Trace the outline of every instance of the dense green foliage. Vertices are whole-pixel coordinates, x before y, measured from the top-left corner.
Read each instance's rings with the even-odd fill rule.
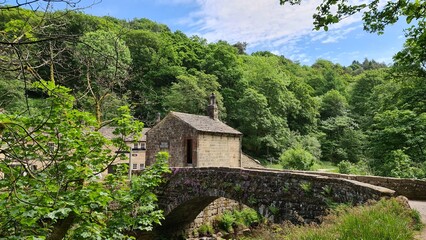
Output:
[[[67,18],[59,24],[60,12],[48,13],[42,18],[39,13],[21,9],[2,10],[0,29],[2,42],[16,43],[13,47],[0,49],[1,59],[5,64],[0,70],[0,90],[8,89],[7,93],[0,94],[0,107],[11,113],[42,103],[46,96],[29,88],[30,83],[46,79],[71,88],[78,108],[95,114],[98,124],[106,124],[119,114],[116,107],[127,104],[131,106],[132,115],[151,127],[159,113],[163,116],[170,111],[179,111],[197,114],[203,114],[208,103],[208,96],[213,92],[218,98],[221,120],[244,133],[243,151],[260,160],[278,164],[283,158],[289,168],[309,168],[310,162],[329,161],[337,165],[343,161],[342,169],[353,170],[360,166],[367,172],[388,176],[425,178],[426,174],[426,94],[424,40],[424,32],[413,29],[408,35],[406,45],[395,57],[395,64],[390,67],[372,60],[354,61],[350,66],[344,67],[326,60],[319,59],[311,66],[302,66],[284,57],[267,52],[257,52],[250,55],[244,54],[244,43],[232,44],[222,41],[211,43],[197,36],[188,37],[180,31],[172,32],[167,26],[153,22],[147,19],[121,20],[110,17],[96,17],[76,12],[67,12]],[[55,35],[59,27],[68,37],[40,43],[19,45],[20,42],[33,41]],[[288,166],[293,157],[301,157],[307,164]],[[412,3],[401,6],[401,15],[409,15]],[[29,59],[23,59],[21,54],[25,54]]]
[[[243,237],[242,239],[280,239],[323,240],[337,239],[348,240],[357,239],[372,240],[381,239],[410,240],[414,238],[415,230],[420,230],[422,226],[419,214],[396,199],[382,200],[374,204],[352,208],[347,206],[342,206],[338,208],[325,219],[324,223],[320,225],[296,226],[291,225],[277,226],[279,225],[265,227],[254,231],[251,237]]]
[[[39,89],[47,95],[42,104],[38,104],[31,115],[0,114],[1,131],[0,142],[2,157],[0,161],[0,238],[5,239],[99,239],[99,235],[106,239],[120,239],[136,230],[148,230],[163,218],[162,212],[156,208],[156,197],[152,191],[162,181],[161,174],[169,171],[167,163],[167,155],[159,155],[159,161],[140,176],[133,178],[130,184],[127,174],[127,165],[119,166],[115,174],[101,175],[119,156],[110,149],[127,150],[123,139],[127,136],[140,133],[144,124],[138,121],[134,121],[127,107],[122,107],[117,111],[119,115],[111,120],[116,126],[114,139],[107,139],[96,130],[98,125],[96,119],[92,114],[74,109],[74,97],[69,94],[70,90],[51,81],[41,81],[33,84],[35,89]],[[105,181],[100,181],[103,176]]]

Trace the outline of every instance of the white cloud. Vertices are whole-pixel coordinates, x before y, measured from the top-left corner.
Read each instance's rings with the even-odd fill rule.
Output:
[[[299,62],[303,64],[306,64],[312,61],[312,58],[308,55],[305,53],[299,53],[297,54],[293,54],[289,56],[289,58]]]
[[[310,32],[312,28],[312,14],[318,2],[310,0],[306,1],[300,6],[280,6],[278,0],[265,0],[261,1],[253,0],[197,0],[201,10],[191,14],[190,19],[195,33],[200,33],[210,41],[216,41],[220,39],[224,39],[230,42],[244,41],[255,45],[261,43],[273,43],[277,41],[281,44],[281,41],[287,42],[296,36]]]
[[[297,56],[303,63],[306,57],[296,53],[302,48],[303,41],[313,42],[318,41],[322,43],[334,43],[346,38],[346,35],[358,27],[348,27],[361,20],[359,15],[352,16],[345,19],[341,22],[330,27],[329,32],[319,31],[313,31],[312,16],[316,8],[321,2],[321,0],[304,0],[301,5],[290,6],[290,5],[281,6],[277,0],[193,0],[198,5],[199,10],[193,12],[186,18],[180,20],[180,24],[190,27],[189,35],[198,35],[203,37],[212,42],[219,40],[225,40],[231,43],[239,42],[248,42],[248,50],[255,49],[259,47],[265,50],[278,51],[283,54]],[[175,2],[188,2],[192,0],[172,0]]]
[[[354,27],[350,27],[343,29],[338,29],[331,32],[325,36],[327,38],[324,40],[320,42],[322,43],[335,43],[342,39],[345,39],[348,34],[357,29],[361,27],[362,26],[356,26]]]
[[[270,52],[278,56],[283,55],[279,52],[281,51],[275,50],[274,50]]]

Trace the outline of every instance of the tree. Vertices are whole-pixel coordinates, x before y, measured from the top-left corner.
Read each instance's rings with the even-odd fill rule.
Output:
[[[318,133],[312,133],[309,135],[301,135],[297,132],[291,132],[291,135],[290,144],[287,150],[292,149],[302,148],[302,149],[307,151],[308,152],[314,157],[316,161],[320,161],[322,153],[321,152],[321,144],[318,139]]]
[[[327,161],[332,161],[337,163],[343,160],[348,160],[351,162],[358,162],[362,157],[362,148],[364,136],[358,127],[358,124],[348,114],[348,105],[345,97],[335,90],[331,90],[322,96],[322,100],[320,110],[320,129],[323,135],[320,135],[322,156],[322,160]]]
[[[44,90],[48,95],[44,107],[31,116],[23,115],[0,114],[0,125],[3,129],[0,133],[0,151],[2,155],[0,159],[0,171],[2,175],[0,179],[0,238],[12,239],[99,239],[100,237],[108,239],[122,239],[127,235],[134,235],[134,230],[150,230],[153,223],[158,223],[162,216],[161,210],[156,209],[156,198],[152,190],[161,182],[161,174],[168,171],[165,155],[160,155],[157,164],[138,177],[133,177],[129,184],[125,168],[119,167],[116,175],[107,175],[105,180],[101,180],[99,174],[105,171],[118,157],[109,147],[114,146],[119,150],[125,150],[126,146],[123,140],[126,136],[140,134],[143,124],[133,120],[126,107],[120,109],[121,115],[114,120],[117,137],[110,141],[96,131],[98,121],[89,113],[73,109],[74,98],[69,94],[70,90],[56,85],[51,81],[41,81],[34,86]]]
[[[128,89],[131,93],[131,100],[135,110],[135,116],[143,120],[148,124],[155,121],[158,112],[164,112],[163,106],[162,102],[168,89],[178,76],[185,74],[185,69],[180,66],[180,56],[177,54],[184,54],[177,50],[178,46],[174,43],[173,34],[166,32],[152,32],[145,30],[131,30],[125,33],[125,39],[131,53],[132,59],[132,66],[130,74],[131,78],[128,85]]]
[[[92,106],[91,110],[94,112],[99,125],[103,124],[103,115],[106,110],[104,105],[108,98],[114,96],[114,91],[123,88],[125,83],[128,78],[128,72],[131,62],[130,52],[124,41],[119,38],[115,34],[101,30],[87,33],[79,39],[81,42],[77,44],[75,51],[75,57],[82,63],[81,68],[81,76],[84,80],[82,81],[86,89],[84,89],[83,96],[87,95],[90,96],[88,103]]]
[[[246,42],[238,42],[232,45],[234,46],[234,47],[238,49],[238,54],[246,54],[246,50],[248,43]]]
[[[374,100],[375,96],[376,87],[383,83],[387,74],[385,70],[376,70],[372,71],[367,71],[357,77],[349,92],[349,108],[352,114],[357,121],[363,126],[368,126],[371,122],[377,107],[377,101]]]
[[[314,27],[317,31],[322,28],[327,31],[329,25],[337,23],[343,19],[363,11],[364,28],[366,31],[382,33],[387,25],[396,23],[400,17],[405,17],[407,23],[411,23],[414,19],[418,23],[424,22],[424,16],[426,12],[426,2],[422,1],[399,0],[393,1],[386,1],[386,5],[382,6],[381,1],[375,0],[370,0],[366,2],[353,2],[356,4],[346,0],[323,0],[321,4],[317,7],[317,12],[313,15],[314,23]],[[296,4],[300,4],[303,0],[280,0],[281,5],[288,3],[292,5]]]
[[[343,94],[348,84],[349,75],[345,71],[342,66],[338,64],[334,64],[328,60],[318,59],[312,66],[311,72],[308,76],[307,82],[314,90],[316,96],[320,96],[333,89],[338,91]]]
[[[152,32],[170,32],[170,30],[166,25],[157,23],[145,18],[141,18],[143,19],[134,19],[129,22],[130,27],[131,29],[140,30],[148,30]]]
[[[12,81],[21,81],[24,89],[27,91],[32,82],[44,79],[49,79],[55,82],[58,72],[55,68],[59,67],[66,68],[68,61],[59,60],[67,48],[65,43],[73,42],[78,38],[76,33],[73,34],[63,30],[65,23],[66,16],[76,9],[81,7],[79,0],[61,0],[53,1],[33,0],[31,1],[1,1],[0,6],[0,74],[1,78]],[[54,5],[60,3],[65,10],[57,13],[51,13]],[[27,97],[21,100],[27,104],[26,111],[30,110],[29,101]],[[26,110],[22,107],[21,111]]]
[[[234,126],[244,134],[243,151],[248,153],[253,156],[262,157],[279,156],[279,154],[284,147],[286,142],[286,139],[289,135],[289,129],[288,129],[284,118],[277,116],[272,113],[266,97],[253,88],[247,88],[236,103],[236,108],[233,113],[235,117],[235,121],[238,125]]]
[[[322,28],[327,31],[329,25],[337,23],[343,19],[358,13],[362,11],[363,15],[364,30],[371,32],[376,32],[380,34],[384,32],[386,26],[396,23],[400,18],[404,18],[408,24],[414,23],[404,31],[407,38],[403,49],[393,57],[399,70],[403,70],[412,76],[421,77],[426,76],[425,68],[426,64],[426,52],[424,46],[426,42],[426,34],[425,30],[426,22],[424,17],[426,13],[426,1],[420,1],[402,0],[390,1],[369,0],[362,2],[342,0],[323,0],[321,4],[317,7],[317,12],[313,15],[314,21],[314,29],[318,30]],[[281,5],[288,3],[292,5],[296,4],[300,4],[303,0],[280,0]]]
[[[7,80],[0,78],[0,109],[4,109],[12,112],[15,111],[25,109],[24,93],[24,85],[21,81],[17,80]]]
[[[241,67],[243,75],[241,80],[238,81],[234,89],[235,105],[228,109],[238,109],[235,111],[229,111],[228,115],[234,127],[243,132],[245,139],[242,146],[254,156],[271,157],[278,157],[286,146],[290,130],[287,123],[287,118],[291,116],[296,118],[300,116],[303,101],[296,98],[295,94],[288,89],[290,82],[288,75],[283,71],[281,63],[281,58],[276,56],[241,56],[244,62]],[[244,92],[240,91],[245,88]]]
[[[329,118],[346,115],[348,111],[348,104],[346,98],[339,93],[339,92],[335,90],[331,90],[324,94],[321,99],[320,114],[322,120],[325,120]]]
[[[52,49],[55,42],[74,39],[71,35],[63,34],[62,31],[51,31],[56,27],[60,27],[55,20],[63,18],[66,14],[74,9],[80,1],[76,0],[59,0],[54,2],[58,2],[63,3],[66,10],[59,16],[53,16],[51,12],[53,1],[31,0],[33,1],[18,1],[14,2],[8,1],[1,1],[0,8],[1,13],[0,18],[0,50],[2,66],[0,69],[10,71],[19,71],[22,75],[28,70],[33,70],[50,64],[52,61],[42,61],[46,59],[42,55],[42,48],[47,46],[53,52],[59,49]],[[52,55],[47,56],[52,57]],[[33,63],[38,62],[38,64]]]
[[[343,116],[332,117],[320,122],[320,129],[323,134],[319,137],[321,144],[321,151],[322,155],[321,160],[326,161],[331,161],[335,163],[338,163],[343,160],[347,160],[354,163],[360,161],[363,156],[362,152],[365,136],[358,128],[358,126],[353,119],[346,115],[341,115]]]
[[[304,135],[312,132],[316,129],[317,125],[317,118],[320,112],[318,111],[320,103],[319,98],[313,96],[313,89],[299,77],[291,77],[291,81],[288,87],[290,91],[294,94],[295,98],[297,99],[295,107],[288,115],[287,118],[288,124],[290,129]]]
[[[211,93],[215,93],[219,108],[220,118],[226,118],[226,112],[223,106],[223,100],[222,96],[218,91],[220,86],[215,76],[196,71],[192,71],[190,73],[176,77],[178,81],[172,84],[169,94],[165,96],[164,103],[165,108],[174,111],[178,111],[201,115],[205,115],[209,97]]]
[[[223,88],[233,88],[241,77],[241,71],[239,67],[240,62],[238,56],[238,49],[230,45],[224,41],[220,41],[213,44],[209,44],[205,60],[203,63],[203,69],[206,73],[214,75],[218,77],[218,81]]]
[[[420,164],[424,163],[426,160],[425,154],[426,148],[426,113],[417,114],[410,110],[401,110],[395,109],[393,110],[387,110],[375,115],[373,124],[370,131],[369,138],[370,138],[369,151],[372,158],[371,166],[379,175],[389,175],[391,170],[390,168],[385,167],[386,161],[390,159],[407,159],[401,156],[400,152],[397,155],[395,151],[399,151],[405,155],[415,163]]]
[[[418,28],[411,27],[406,34],[407,39],[402,50],[394,56],[395,64],[397,66],[400,68],[405,68],[407,72],[413,72],[422,77],[426,77],[426,51],[424,47],[426,43],[426,31],[425,33],[426,25],[426,21],[418,21]]]

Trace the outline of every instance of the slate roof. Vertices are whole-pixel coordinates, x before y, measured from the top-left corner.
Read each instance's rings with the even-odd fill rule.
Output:
[[[117,136],[113,134],[113,132],[115,129],[115,127],[105,126],[98,130],[102,135],[108,139],[112,139],[113,138]],[[143,128],[142,133],[142,139],[139,139],[139,141],[146,141],[146,132],[151,128]],[[133,141],[133,136],[129,136],[125,138],[125,141]]]
[[[208,116],[197,115],[178,112],[170,112],[170,115],[171,114],[189,125],[198,131],[202,132],[213,133],[220,133],[227,134],[242,135],[242,133],[235,129],[218,120],[213,119]]]

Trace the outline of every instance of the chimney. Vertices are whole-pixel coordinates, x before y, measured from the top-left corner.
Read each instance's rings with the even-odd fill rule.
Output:
[[[216,98],[214,93],[213,92],[210,96],[210,102],[207,108],[207,113],[209,117],[215,120],[219,120],[218,115],[218,108],[216,102]]]
[[[156,124],[158,124],[161,120],[161,116],[160,112],[157,113],[157,117],[155,123]]]

